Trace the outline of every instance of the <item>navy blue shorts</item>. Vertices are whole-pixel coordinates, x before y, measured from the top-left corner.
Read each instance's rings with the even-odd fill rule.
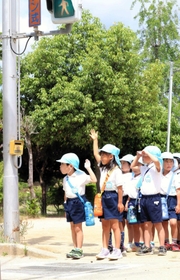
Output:
[[[64,207],[66,214],[66,218],[67,222],[73,222],[75,224],[81,223],[85,221],[85,216],[84,205],[80,200],[78,197],[76,198],[68,198],[66,204],[65,202]],[[86,196],[84,195],[82,196],[81,197],[85,200],[83,201],[87,201]]]
[[[123,202],[124,208],[128,199],[128,195],[124,196],[123,197]],[[123,219],[127,219],[127,211],[124,210],[123,213]]]
[[[153,223],[158,223],[162,222],[162,209],[161,198],[160,194],[156,194],[154,195],[142,195],[142,197],[140,201],[141,211],[140,215],[141,221],[142,222],[150,221]]]
[[[141,217],[139,212],[138,214],[137,200],[135,199],[130,198],[130,201],[129,202],[133,205],[136,210],[136,213],[137,223],[133,223],[136,224],[140,224],[141,222]],[[128,206],[129,208],[129,204],[128,202]]]
[[[102,195],[102,200],[103,212],[103,216],[98,217],[106,220],[113,219],[118,219],[120,222],[121,217],[123,214],[118,211],[118,193],[115,191],[104,191]]]

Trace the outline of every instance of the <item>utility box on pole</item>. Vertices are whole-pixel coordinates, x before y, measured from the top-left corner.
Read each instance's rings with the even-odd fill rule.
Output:
[[[3,207],[4,229],[4,236],[7,242],[19,242],[20,233],[19,230],[19,206],[18,183],[18,171],[15,166],[16,164],[17,158],[11,155],[10,154],[10,141],[17,138],[17,74],[16,51],[16,40],[15,35],[17,32],[16,28],[17,20],[16,1],[12,0],[2,0],[2,53],[3,85],[3,161],[4,165],[3,188]]]

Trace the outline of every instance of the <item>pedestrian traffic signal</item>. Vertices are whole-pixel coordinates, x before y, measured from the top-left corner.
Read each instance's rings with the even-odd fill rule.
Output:
[[[82,0],[46,0],[47,8],[51,15],[52,22],[56,24],[66,24],[75,22],[81,19],[82,9]]]

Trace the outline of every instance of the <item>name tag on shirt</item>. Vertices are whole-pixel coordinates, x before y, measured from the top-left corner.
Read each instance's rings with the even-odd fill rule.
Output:
[[[106,185],[106,190],[112,190],[113,188],[112,182],[107,182]]]

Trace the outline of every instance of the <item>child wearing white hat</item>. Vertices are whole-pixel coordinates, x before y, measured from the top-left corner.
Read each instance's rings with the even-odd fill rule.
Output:
[[[177,242],[178,229],[177,224],[177,219],[179,214],[176,213],[176,208],[180,203],[180,198],[178,204],[177,197],[177,189],[180,188],[180,185],[175,183],[177,182],[176,178],[177,176],[173,169],[176,163],[176,161],[174,158],[172,153],[168,152],[163,152],[161,156],[163,160],[163,166],[162,179],[161,190],[160,192],[162,197],[167,197],[167,201],[168,209],[169,220],[165,220],[163,221],[163,225],[165,232],[165,245],[167,250],[178,251],[180,250],[178,245]],[[169,241],[169,237],[168,224],[169,223],[171,230],[172,242],[170,245]]]
[[[126,254],[126,250],[129,251],[131,250],[131,246],[133,239],[134,236],[133,231],[133,227],[127,221],[127,209],[125,209],[123,213],[123,222],[120,221],[119,226],[120,224],[121,236],[121,245],[120,247],[122,252],[125,257]],[[123,175],[123,204],[125,207],[128,197],[128,192],[129,184],[132,178],[131,166],[132,160],[133,162],[134,156],[131,154],[127,154],[120,159],[121,164],[121,168]],[[128,234],[128,243],[126,247],[125,249],[124,242],[125,236],[124,231],[125,233],[124,229],[127,224]]]
[[[177,160],[177,165],[175,170],[174,172],[179,176],[175,178],[177,178],[177,182],[180,186],[180,153],[173,153],[173,157]],[[178,222],[177,220],[178,226],[178,232],[177,243],[179,246],[180,248],[180,215],[178,215]],[[179,214],[180,214],[180,206],[177,208],[176,206],[176,213]],[[177,191],[177,197],[179,197],[180,195],[180,188],[178,188]]]

